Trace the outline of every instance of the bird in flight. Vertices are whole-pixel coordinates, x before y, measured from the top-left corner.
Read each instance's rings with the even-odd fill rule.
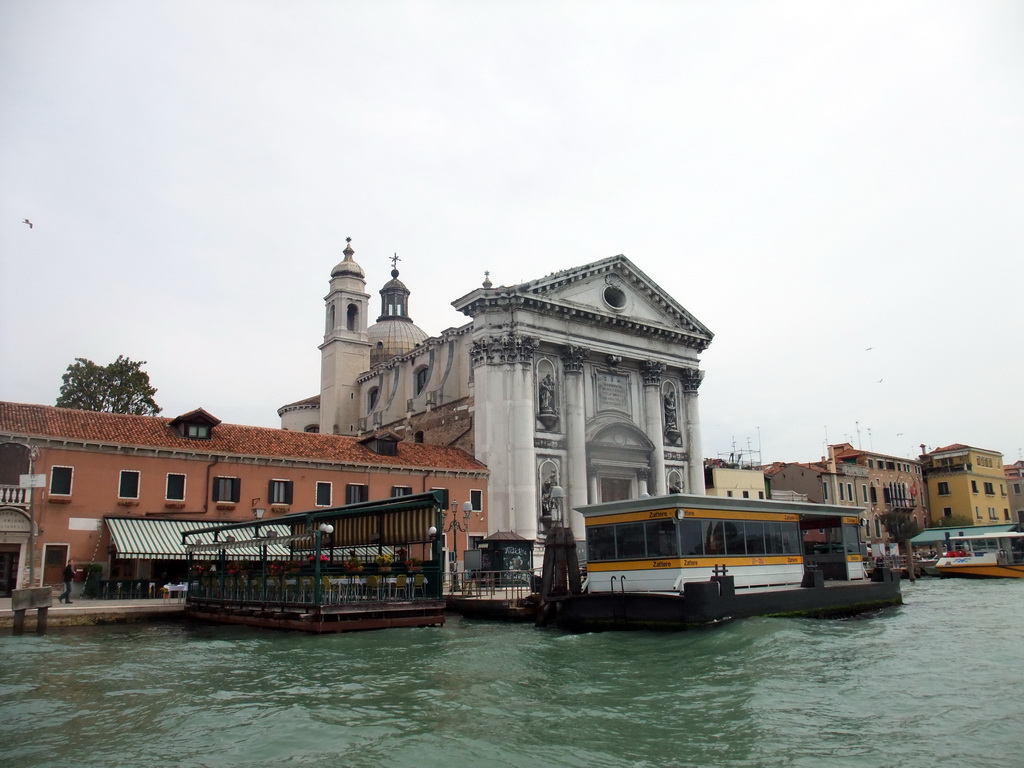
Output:
[[[27,219],[23,219],[23,223],[27,224],[30,228],[30,230],[34,226],[32,222],[26,218]]]
[[[869,351],[873,350],[873,347],[869,347],[865,349],[865,351]]]

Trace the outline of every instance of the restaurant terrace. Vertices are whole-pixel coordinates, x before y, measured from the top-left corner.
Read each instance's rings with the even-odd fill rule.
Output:
[[[185,530],[181,534],[189,565],[189,579],[181,588],[187,615],[195,619],[315,632],[335,632],[396,627],[443,625],[445,605],[441,595],[442,551],[438,534],[446,501],[444,490],[423,493],[287,515],[268,522],[257,520]]]

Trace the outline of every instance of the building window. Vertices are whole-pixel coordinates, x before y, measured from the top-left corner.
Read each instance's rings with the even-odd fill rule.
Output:
[[[139,495],[140,472],[129,470],[124,470],[120,471],[119,490],[118,497],[124,499],[137,499]]]
[[[332,483],[328,482],[318,481],[316,484],[315,498],[316,498],[315,504],[319,507],[327,507],[332,505]]]
[[[176,474],[170,473],[167,475],[165,499],[169,501],[181,501],[185,499],[186,476],[183,474]]]
[[[482,511],[483,494],[482,490],[470,490],[470,500],[473,511]]]
[[[977,494],[978,490],[977,481],[973,480],[971,482],[972,494]]]
[[[995,495],[994,488],[994,484],[990,482],[984,482],[984,490],[986,495]]]
[[[869,499],[868,492],[868,488],[867,484],[862,484],[862,503],[867,504]]]
[[[303,432],[308,433],[314,434],[320,432],[319,424],[311,424],[304,427]]]
[[[208,424],[187,423],[185,431],[185,436],[190,439],[209,439],[210,435],[210,428]]]
[[[868,464],[869,468],[874,468],[874,462],[872,459],[868,459]]]
[[[988,510],[989,515],[989,519],[993,521],[998,521],[997,511],[995,507],[989,507]]]
[[[949,486],[948,482],[938,482],[938,495],[942,496],[946,496],[950,495]]]
[[[1019,483],[1014,483],[1014,494],[1020,494],[1021,492],[1021,484]]]
[[[733,491],[731,490],[727,490],[726,493],[729,498],[733,497]]]
[[[346,487],[346,504],[352,504],[368,501],[368,486],[360,484],[348,484]]]
[[[429,368],[426,366],[418,368],[415,372],[415,376],[414,395],[417,396],[423,393],[427,385],[428,381]]]
[[[413,494],[412,493],[412,488],[407,486],[392,486],[391,491],[391,497],[399,497]]]
[[[950,507],[944,507],[943,510],[943,517],[949,518],[952,517],[952,508]]]
[[[826,503],[829,499],[829,489],[827,483],[823,482],[822,486],[823,488],[823,498]]]
[[[743,498],[749,498],[749,491],[744,490],[742,493],[743,494]]]
[[[1007,522],[1011,520],[1009,508],[1004,508],[1004,518]]]
[[[850,502],[855,502],[854,492],[852,483],[847,483],[847,496]]]
[[[843,483],[839,483],[838,485],[839,499],[841,501],[845,500],[844,489]]]
[[[759,499],[763,499],[765,498],[765,494],[763,491],[759,491],[758,493],[758,497]]]
[[[51,468],[50,495],[67,496],[71,495],[72,490],[73,468],[64,466],[55,466]]]
[[[872,504],[877,504],[877,492],[876,487],[872,485],[869,490],[870,490],[870,500]]]
[[[376,407],[379,399],[379,387],[373,387],[368,391],[367,410],[368,413],[372,412]]]
[[[978,520],[982,519],[982,515],[978,506],[975,506],[975,516]]]
[[[212,501],[219,502],[238,503],[240,496],[240,478],[232,477],[215,477],[213,482],[212,495]]]
[[[274,505],[291,505],[293,496],[293,483],[291,480],[273,479],[269,481],[268,496],[269,502]]]

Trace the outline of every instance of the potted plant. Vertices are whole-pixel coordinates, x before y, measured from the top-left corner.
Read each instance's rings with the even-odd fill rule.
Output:
[[[422,563],[420,559],[416,558],[410,558],[405,561],[406,568],[410,572],[418,572],[422,571]]]
[[[393,561],[392,555],[383,553],[376,556],[376,563],[380,572],[390,572]]]

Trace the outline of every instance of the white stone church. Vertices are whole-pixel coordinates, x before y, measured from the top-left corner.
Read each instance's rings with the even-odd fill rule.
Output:
[[[404,439],[462,447],[488,466],[491,474],[486,502],[490,532],[509,531],[539,542],[549,524],[563,516],[578,537],[583,533],[582,517],[571,510],[586,504],[676,491],[704,493],[698,391],[703,376],[698,359],[714,335],[622,254],[513,286],[495,286],[489,280],[451,303],[470,320],[433,338],[412,323],[409,290],[398,278],[398,269],[380,290],[380,312],[370,325],[371,299],[350,243],[331,275],[323,343],[320,394],[280,408],[282,428],[358,436],[386,429]]]

